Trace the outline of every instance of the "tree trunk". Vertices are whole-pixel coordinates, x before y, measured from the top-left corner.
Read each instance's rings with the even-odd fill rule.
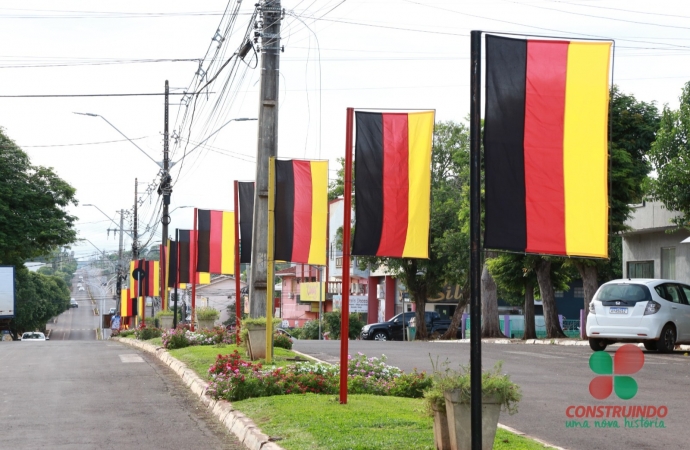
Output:
[[[497,286],[492,276],[490,274],[485,260],[482,271],[481,282],[482,315],[481,334],[481,338],[487,338],[506,337],[501,331],[498,313],[497,296]],[[471,327],[477,326],[478,324],[471,323]],[[487,259],[490,257],[487,253]]]
[[[536,339],[535,313],[534,308],[534,286],[528,281],[525,285],[524,321],[524,333],[523,340],[532,339]]]
[[[580,262],[574,262],[575,265],[583,281],[584,301],[584,322],[581,324],[582,334],[586,340],[587,337],[586,332],[586,321],[590,303],[598,287],[598,271],[596,266],[588,266]]]
[[[555,300],[554,290],[551,279],[551,262],[543,258],[537,265],[536,270],[537,278],[540,290],[541,297],[543,305],[543,309],[547,338],[564,338],[566,337],[562,330],[559,320]]]
[[[428,337],[428,331],[426,327],[425,318],[425,306],[426,300],[424,295],[417,295],[415,292],[414,297],[416,313],[415,315],[416,319],[416,333],[415,340],[426,340]]]
[[[441,339],[453,339],[457,338],[457,330],[461,323],[462,316],[468,302],[467,296],[464,292],[459,300],[451,320],[449,327],[445,333],[439,337]]]

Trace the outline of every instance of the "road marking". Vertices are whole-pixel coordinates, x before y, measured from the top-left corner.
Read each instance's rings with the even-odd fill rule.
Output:
[[[505,351],[505,353],[517,354],[522,355],[526,355],[543,358],[549,358],[562,359],[565,357],[561,356],[549,355],[545,354],[535,353],[530,352],[514,351]]]
[[[137,354],[122,354],[118,355],[121,360],[122,363],[133,363],[144,362],[143,358]]]

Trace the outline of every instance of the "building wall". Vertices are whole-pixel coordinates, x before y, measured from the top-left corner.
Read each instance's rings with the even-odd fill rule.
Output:
[[[690,235],[687,230],[681,230],[668,233],[665,231],[661,230],[642,233],[630,234],[623,236],[623,276],[627,278],[627,262],[640,261],[654,261],[654,278],[661,278],[661,247],[675,247],[676,279],[681,282],[690,283],[690,266],[689,262],[690,254],[690,243],[680,243]]]
[[[667,210],[660,202],[645,202],[641,205],[636,207],[633,212],[630,219],[625,222],[633,231],[631,233],[642,232],[646,230],[651,230],[670,227],[672,226],[671,219],[678,216],[677,212]]]

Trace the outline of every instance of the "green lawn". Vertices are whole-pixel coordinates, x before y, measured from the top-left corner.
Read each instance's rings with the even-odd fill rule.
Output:
[[[281,438],[276,443],[288,450],[318,449],[327,450],[351,450],[397,449],[434,450],[433,439],[432,419],[423,414],[422,400],[405,398],[364,395],[349,395],[347,405],[340,405],[337,396],[306,394],[268,397],[245,400],[233,403],[234,407],[251,418],[263,432],[274,438]],[[541,444],[499,429],[494,444],[494,450],[534,450],[545,448]]]

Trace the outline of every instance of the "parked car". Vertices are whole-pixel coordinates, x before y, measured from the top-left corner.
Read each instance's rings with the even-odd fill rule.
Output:
[[[382,341],[393,340],[403,340],[403,324],[402,319],[403,315],[402,313],[395,316],[388,321],[384,322],[366,325],[362,329],[360,336],[362,340],[378,340]],[[424,313],[427,329],[431,329],[433,325],[443,320],[437,311],[427,311]],[[415,316],[416,312],[404,312],[405,323],[404,328],[409,327],[409,322],[411,318]],[[450,323],[449,319],[447,322]]]
[[[110,308],[109,310],[109,314],[114,315],[116,312],[116,308]]]
[[[276,334],[281,334],[286,336],[293,342],[295,342],[295,338],[286,330],[282,328],[276,328],[275,331]]]
[[[651,351],[656,350],[663,353],[672,352],[676,344],[690,343],[690,286],[672,280],[654,279],[628,279],[607,282],[598,289],[590,305],[586,326],[590,347],[595,351],[602,351],[609,345],[617,342],[630,343],[643,343],[646,349]]]
[[[73,297],[70,301],[70,308],[79,308],[77,307],[79,306],[77,302]]]
[[[84,287],[83,286],[79,286],[81,287],[78,287],[78,291],[85,291]]]
[[[21,341],[43,341],[50,340],[41,332],[24,332],[21,338]]]

